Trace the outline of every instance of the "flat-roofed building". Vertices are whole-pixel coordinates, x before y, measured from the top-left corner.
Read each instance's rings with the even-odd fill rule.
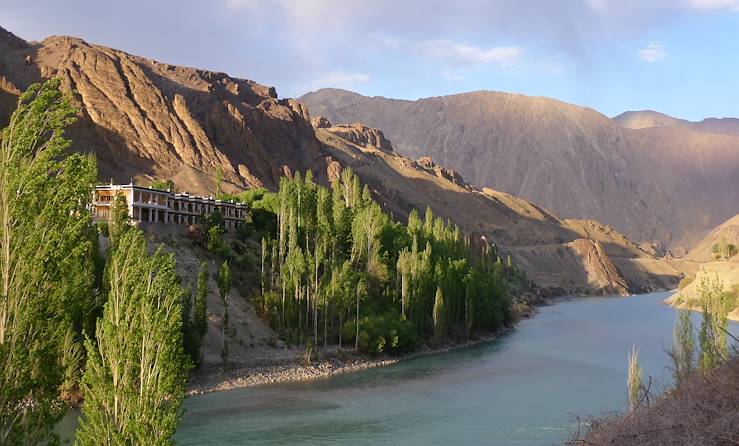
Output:
[[[188,225],[197,223],[200,216],[206,216],[218,211],[223,216],[225,229],[234,229],[244,222],[248,213],[248,206],[235,202],[218,200],[208,197],[193,196],[186,193],[178,193],[138,186],[132,184],[120,185],[111,184],[98,186],[94,190],[93,204],[96,221],[110,221],[110,210],[117,195],[123,195],[128,205],[128,213],[132,223],[151,223]]]

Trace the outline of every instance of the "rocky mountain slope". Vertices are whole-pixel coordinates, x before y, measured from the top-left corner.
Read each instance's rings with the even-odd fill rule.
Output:
[[[345,126],[332,126],[324,119],[316,131],[329,156],[329,176],[339,175],[343,168],[350,167],[367,183],[383,205],[397,217],[404,219],[413,208],[422,210],[428,205],[439,215],[456,223],[475,240],[481,238],[493,241],[504,254],[510,254],[514,260],[542,290],[542,294],[626,294],[675,287],[680,274],[665,261],[648,254],[612,228],[591,220],[564,220],[526,200],[488,188],[478,189],[466,183],[460,174],[436,164],[429,156],[414,160],[396,153],[391,146],[380,149],[365,138],[345,138]],[[378,131],[357,124],[367,135]]]
[[[275,89],[248,80],[236,79],[225,74],[166,64],[131,55],[121,51],[87,43],[77,38],[54,36],[37,43],[29,43],[0,28],[0,125],[4,125],[15,106],[16,97],[31,84],[42,79],[56,76],[61,78],[65,89],[73,92],[75,104],[80,110],[79,120],[69,133],[76,149],[97,153],[102,178],[128,183],[131,178],[164,177],[188,185],[186,190],[193,192],[212,191],[212,178],[217,166],[221,166],[226,180],[233,188],[276,184],[284,166],[294,170],[314,166],[319,158],[320,146],[310,125],[306,108],[294,100],[278,99]]]
[[[364,96],[343,90],[323,89],[300,98],[310,109],[311,113],[323,115],[333,122],[360,122],[383,129],[401,154],[413,157],[429,155],[442,164],[457,170],[473,184],[492,187],[536,202],[566,217],[591,218],[608,223],[637,241],[660,240],[673,248],[689,245],[718,223],[739,210],[739,180],[739,137],[702,133],[676,126],[656,128],[651,126],[678,121],[666,116],[632,116],[634,128],[650,125],[649,132],[627,129],[596,111],[547,98],[483,91],[409,101]]]
[[[102,179],[128,182],[131,177],[142,181],[153,178],[171,178],[181,190],[203,194],[213,193],[213,173],[221,165],[230,190],[258,186],[275,187],[281,175],[311,168],[324,183],[350,165],[371,188],[384,206],[402,220],[414,207],[423,210],[429,204],[437,214],[452,220],[474,238],[487,237],[513,258],[545,294],[580,293],[629,293],[673,286],[680,274],[664,261],[648,254],[610,227],[593,221],[564,220],[523,199],[488,188],[480,190],[465,183],[460,174],[425,157],[415,160],[398,155],[382,131],[362,124],[333,125],[326,119],[311,119],[306,107],[293,99],[278,99],[275,89],[220,73],[169,65],[68,37],[50,37],[41,42],[26,42],[3,30],[0,34],[0,127],[7,121],[18,95],[32,83],[53,76],[61,77],[65,90],[70,91],[79,110],[79,120],[69,132],[76,149],[97,153]],[[614,187],[628,187],[622,180],[617,180]]]

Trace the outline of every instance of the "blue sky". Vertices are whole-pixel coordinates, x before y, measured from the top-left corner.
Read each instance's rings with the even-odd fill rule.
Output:
[[[594,108],[610,116],[626,110],[653,109],[693,121],[707,117],[739,116],[739,0],[470,0],[453,2],[432,0],[268,0],[156,1],[132,0],[112,2],[85,0],[48,1],[4,0],[0,7],[0,25],[28,40],[40,40],[52,34],[76,35],[86,40],[166,62],[214,70],[276,86],[281,97],[294,96],[323,87],[347,88],[364,94],[411,99],[485,89],[546,96]]]

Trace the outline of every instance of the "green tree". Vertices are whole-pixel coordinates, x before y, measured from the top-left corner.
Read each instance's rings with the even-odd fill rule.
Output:
[[[127,200],[123,194],[117,194],[115,197],[111,206],[110,219],[108,226],[109,239],[110,243],[110,252],[115,251],[116,248],[120,239],[123,235],[130,227],[129,221],[128,206]]]
[[[175,186],[174,182],[170,179],[165,180],[161,179],[156,179],[151,184],[151,188],[159,190],[168,191],[175,193],[177,192],[177,188]]]
[[[684,381],[687,376],[691,374],[694,368],[695,352],[695,335],[691,319],[691,311],[686,309],[680,309],[678,312],[678,318],[675,324],[673,338],[674,345],[670,355],[673,362],[675,383],[678,387]]]
[[[198,334],[202,338],[207,332],[207,306],[208,284],[208,278],[209,272],[207,262],[203,262],[201,265],[197,282],[197,288],[195,300],[193,321]]]
[[[216,166],[215,179],[215,185],[216,189],[215,194],[216,199],[220,199],[222,192],[222,186],[224,178],[224,173],[221,165]]]
[[[92,287],[95,283],[96,241],[89,205],[96,174],[96,166],[94,157],[68,153],[70,141],[64,138],[64,129],[74,121],[75,111],[59,88],[60,80],[54,79],[42,84],[32,85],[21,97],[0,142],[0,444],[35,444],[53,441],[52,426],[62,416],[65,406],[59,402],[59,390],[71,387],[65,380],[73,379],[79,366],[80,332],[94,320],[97,308]]]
[[[75,442],[81,445],[170,444],[181,415],[180,407],[184,397],[188,362],[183,350],[182,329],[182,290],[176,271],[174,256],[158,249],[153,256],[149,254],[144,234],[139,229],[132,229],[123,235],[106,268],[106,276],[109,292],[102,318],[98,322],[95,340],[89,338],[86,342],[88,361],[83,380],[85,399]]]
[[[209,228],[208,233],[208,237],[207,246],[208,250],[219,255],[224,255],[226,252],[226,245],[224,239],[224,229],[218,225],[214,225]]]
[[[444,301],[443,293],[440,287],[437,287],[433,312],[433,318],[434,330],[436,339],[439,343],[443,342],[446,335],[446,309]]]
[[[731,298],[724,290],[718,275],[714,274],[701,277],[697,290],[702,311],[702,321],[699,336],[700,349],[699,354],[699,363],[702,370],[708,370],[717,366],[723,359],[727,358],[728,348],[727,330],[728,326],[728,314],[730,310]]]
[[[228,261],[227,259],[223,263],[218,273],[217,280],[219,292],[223,307],[222,320],[222,327],[223,347],[221,356],[222,356],[223,367],[226,368],[228,364],[228,332],[227,334],[229,319],[229,308],[228,293],[230,292],[232,284],[232,276]]]

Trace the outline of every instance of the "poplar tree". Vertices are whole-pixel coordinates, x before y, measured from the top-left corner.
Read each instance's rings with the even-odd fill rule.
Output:
[[[149,254],[144,233],[137,229],[131,229],[123,235],[106,268],[106,276],[109,292],[102,318],[98,322],[95,339],[86,339],[88,361],[83,380],[85,398],[75,444],[85,445],[151,444],[160,445],[172,444],[172,438],[181,415],[180,407],[184,397],[188,361],[183,350],[181,301],[183,292],[176,271],[174,256],[159,249],[153,255]]]
[[[676,384],[679,387],[686,377],[691,374],[694,368],[695,350],[695,336],[691,320],[691,311],[687,309],[680,309],[678,312],[678,318],[675,325],[673,334],[674,344],[671,354],[674,370],[674,376]]]
[[[209,272],[207,262],[203,262],[201,265],[197,282],[197,288],[195,300],[193,320],[195,328],[200,337],[204,337],[207,332],[207,307],[208,285],[208,278]]]
[[[730,309],[730,297],[724,292],[723,285],[716,274],[711,276],[706,275],[701,278],[697,289],[702,312],[702,321],[699,336],[700,349],[699,354],[699,363],[702,370],[708,370],[717,366],[728,355],[728,341],[727,336],[728,320],[727,316]]]
[[[446,334],[445,332],[446,328],[446,309],[444,301],[443,293],[440,287],[437,287],[433,312],[434,331],[437,342],[443,342]]]
[[[120,239],[123,235],[130,227],[129,223],[128,204],[126,199],[123,194],[116,194],[116,195],[111,206],[110,215],[110,219],[108,225],[108,230],[110,245],[110,252],[115,251],[116,248]]]
[[[222,356],[223,367],[226,368],[228,364],[228,358],[229,354],[228,347],[228,332],[227,334],[229,319],[229,308],[228,293],[230,292],[232,284],[232,278],[228,260],[225,260],[222,265],[218,273],[217,279],[220,297],[223,305],[222,322],[222,327],[223,347],[221,356]]]
[[[94,318],[97,310],[92,287],[95,282],[96,234],[89,209],[96,172],[95,158],[67,152],[71,142],[64,138],[64,129],[74,121],[75,111],[66,96],[60,92],[58,78],[40,84],[34,84],[21,96],[0,141],[0,444],[35,444],[53,442],[52,426],[63,414],[65,405],[58,400],[60,386],[69,387],[79,367],[80,333]]]

